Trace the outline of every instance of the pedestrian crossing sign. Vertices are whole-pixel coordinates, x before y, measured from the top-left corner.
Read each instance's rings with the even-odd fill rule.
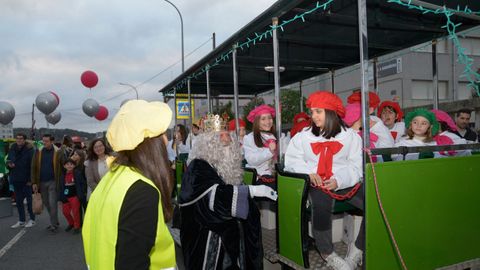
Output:
[[[177,99],[176,102],[176,113],[177,119],[189,119],[190,113],[191,107],[192,109],[191,114],[192,119],[194,119],[194,100],[191,100],[192,104],[192,106],[190,106],[188,99]]]

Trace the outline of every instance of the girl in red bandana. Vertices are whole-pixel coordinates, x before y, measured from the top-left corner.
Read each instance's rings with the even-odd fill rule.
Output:
[[[311,187],[309,193],[312,203],[312,220],[313,232],[316,246],[322,257],[334,269],[340,269],[344,270],[353,269],[361,262],[362,252],[359,248],[363,246],[364,237],[363,230],[363,222],[356,243],[352,243],[349,247],[347,256],[344,260],[334,252],[332,241],[332,215],[331,210],[334,201],[333,197],[342,197],[349,200],[349,203],[363,210],[363,200],[360,182],[362,175],[362,141],[360,136],[354,131],[346,126],[342,119],[346,114],[341,99],[333,93],[322,91],[318,91],[309,96],[306,107],[310,108],[312,124],[310,129],[305,129],[292,138],[285,155],[285,170],[297,173],[309,174]]]
[[[380,104],[377,114],[381,119],[386,127],[389,129],[392,136],[396,143],[401,140],[399,139],[404,135],[406,131],[404,122],[402,122],[403,114],[402,110],[397,102],[389,101],[385,101]]]

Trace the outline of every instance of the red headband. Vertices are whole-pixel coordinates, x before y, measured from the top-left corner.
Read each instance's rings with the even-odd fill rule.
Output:
[[[234,131],[236,128],[236,122],[234,118],[233,120],[229,121],[228,124],[228,130],[230,131]],[[238,119],[239,121],[239,126],[242,127],[246,127],[246,124],[244,120],[240,119]]]
[[[397,102],[389,101],[383,101],[380,105],[377,113],[378,117],[381,117],[381,113],[382,113],[385,107],[392,107],[396,114],[396,120],[400,122],[403,117],[403,113],[398,103]]]
[[[369,107],[372,108],[377,108],[380,103],[380,99],[377,94],[373,92],[369,92]],[[356,91],[347,98],[347,103],[350,104],[357,103],[361,103],[361,93],[360,91]]]
[[[311,94],[308,98],[306,104],[307,108],[321,108],[330,110],[335,111],[342,119],[345,115],[345,110],[343,106],[342,101],[338,96],[330,92],[324,91],[318,91]]]

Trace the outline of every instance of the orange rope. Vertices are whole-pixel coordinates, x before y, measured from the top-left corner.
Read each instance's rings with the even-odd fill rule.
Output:
[[[386,225],[391,239],[394,244],[396,252],[401,262],[403,270],[408,270],[400,251],[389,222],[387,217],[380,197],[380,193],[378,188],[378,184],[375,170],[374,165],[374,163],[371,163],[374,180],[375,189],[376,193],[377,201],[379,205],[381,213]],[[370,158],[371,161],[372,159],[372,155],[370,149],[366,148],[368,149],[364,149]]]

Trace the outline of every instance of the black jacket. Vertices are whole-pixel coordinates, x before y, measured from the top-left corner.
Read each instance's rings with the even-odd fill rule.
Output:
[[[84,204],[86,200],[85,195],[85,193],[83,189],[85,185],[85,179],[82,172],[78,169],[74,169],[74,180],[76,191],[76,195],[79,199],[82,204]],[[58,201],[64,202],[68,202],[66,195],[64,194],[65,186],[65,173],[62,173],[60,179],[58,197]]]
[[[263,269],[263,251],[261,238],[260,213],[254,201],[250,197],[247,186],[241,185],[237,186],[227,185],[207,162],[196,158],[189,165],[183,177],[179,199],[181,218],[181,224],[180,235],[186,269],[193,270],[205,268],[215,270],[225,269],[232,270],[242,269],[257,270]],[[207,190],[212,188],[208,195],[202,196]]]
[[[476,141],[478,136],[476,132],[471,129],[467,127],[465,135],[463,136],[457,131],[453,132],[462,138],[468,141]]]
[[[31,182],[31,165],[34,152],[33,147],[30,143],[25,143],[20,149],[15,142],[11,147],[8,154],[7,165],[10,163],[16,164],[14,168],[9,167],[10,175],[10,179],[11,183],[19,183],[17,184]]]

